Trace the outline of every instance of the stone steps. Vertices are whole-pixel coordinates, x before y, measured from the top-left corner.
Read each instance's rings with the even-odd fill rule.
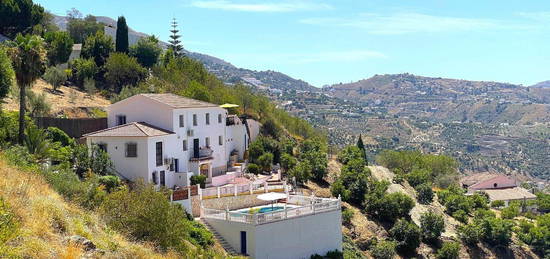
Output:
[[[224,249],[228,254],[232,256],[236,256],[240,255],[222,236],[204,220],[200,219],[199,221],[213,234],[215,238],[218,242]]]

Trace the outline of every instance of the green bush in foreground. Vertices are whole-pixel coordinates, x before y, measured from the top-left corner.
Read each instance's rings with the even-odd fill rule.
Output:
[[[395,257],[396,255],[396,248],[397,244],[395,242],[391,241],[379,241],[371,250],[371,254],[374,258],[379,259],[391,259]]]
[[[438,240],[441,235],[445,229],[445,223],[442,215],[436,214],[435,212],[429,211],[430,212],[423,213],[420,218],[422,238],[427,242],[433,243]]]
[[[404,219],[399,219],[389,231],[392,238],[397,241],[397,250],[408,253],[414,252],[420,244],[420,239],[421,235],[420,230],[415,224]]]
[[[441,259],[458,259],[459,257],[459,253],[460,247],[459,243],[455,242],[445,242],[441,248],[437,251],[436,258]]]

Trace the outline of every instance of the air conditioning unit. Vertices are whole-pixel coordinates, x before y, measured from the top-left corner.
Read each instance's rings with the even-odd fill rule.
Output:
[[[164,163],[165,165],[169,165],[173,163],[174,162],[174,158],[170,158],[166,157],[164,159]]]
[[[187,131],[187,136],[189,137],[193,137],[194,135],[194,130],[190,129],[188,130]]]

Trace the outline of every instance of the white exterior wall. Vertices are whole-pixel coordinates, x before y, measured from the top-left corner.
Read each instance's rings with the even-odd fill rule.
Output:
[[[147,158],[150,156],[150,151],[148,147],[148,138],[144,137],[89,137],[86,139],[88,146],[95,144],[107,144],[107,152],[109,155],[117,172],[123,177],[130,180],[135,181],[141,178],[146,181],[150,180],[147,174],[149,166]],[[137,157],[126,157],[125,153],[126,143],[130,142],[137,143]]]
[[[303,258],[307,259],[314,254],[324,255],[329,251],[337,250],[342,251],[341,212],[338,210],[284,220],[255,226],[243,223],[212,219],[204,219],[238,252],[240,252],[240,231],[247,231],[247,252],[251,258],[260,259],[280,259],[295,258],[299,259]]]
[[[243,159],[244,153],[248,147],[248,136],[247,132],[246,127],[239,119],[238,124],[232,125],[226,127],[227,142],[227,150],[226,155],[228,158],[233,150],[237,150],[239,159]]]
[[[172,131],[173,125],[172,110],[169,106],[161,103],[140,95],[136,95],[111,105],[107,108],[108,120],[108,127],[112,127],[117,126],[117,115],[126,115],[126,123],[135,122],[145,122],[160,128]]]
[[[180,171],[185,172],[196,169],[189,168],[188,162],[193,156],[193,145],[194,139],[199,139],[199,147],[206,147],[206,137],[210,137],[210,147],[213,151],[213,160],[212,162],[213,174],[219,173],[227,169],[228,158],[226,155],[226,140],[225,129],[227,113],[225,109],[217,107],[210,107],[206,108],[196,108],[174,109],[172,123],[175,127],[170,129],[175,132],[177,137],[176,144],[176,149],[179,155],[175,158],[180,158]],[[179,127],[179,115],[184,115],[184,127]],[[187,151],[183,151],[183,140],[186,140],[188,146]],[[193,126],[193,116],[195,113],[197,117],[197,126]],[[206,126],[206,114],[210,113],[210,123]],[[219,145],[218,137],[222,135],[222,145]],[[188,136],[188,130],[193,130],[193,136]],[[218,114],[222,115],[221,123],[218,122]]]

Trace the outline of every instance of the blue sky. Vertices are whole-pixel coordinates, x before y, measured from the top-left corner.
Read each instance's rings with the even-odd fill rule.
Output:
[[[160,1],[127,0],[35,0],[53,13],[61,15],[74,6],[83,13],[115,17],[124,14],[130,27],[138,31],[159,36],[165,42],[168,38],[170,21],[173,16],[179,21],[184,47],[189,50],[221,58],[239,67],[258,70],[275,70],[306,81],[316,86],[335,83],[356,81],[377,74],[402,73],[407,72],[420,75],[475,80],[500,81],[528,85],[550,79],[550,1],[544,0],[446,0],[340,0],[336,1],[306,0],[171,0]]]

